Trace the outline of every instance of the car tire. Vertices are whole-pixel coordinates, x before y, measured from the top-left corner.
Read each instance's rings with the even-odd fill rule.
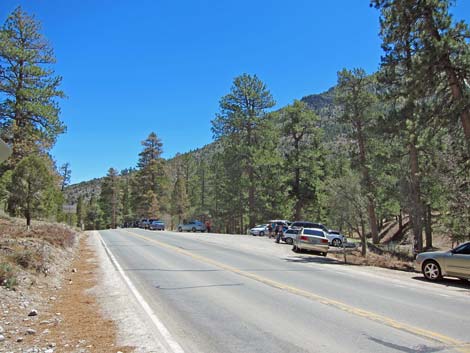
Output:
[[[436,281],[442,278],[442,273],[439,265],[436,261],[432,260],[427,260],[429,261],[425,261],[422,267],[422,272],[425,278],[430,281]]]
[[[288,245],[292,245],[293,243],[293,239],[289,237],[290,238],[285,238],[284,242],[285,240],[285,244],[286,242]]]
[[[196,228],[194,226],[192,229],[192,232],[196,232]]]
[[[259,236],[264,236],[265,234],[262,230],[259,234]]]
[[[179,227],[178,230],[178,232],[182,232],[182,227]]]
[[[342,242],[341,239],[335,238],[334,240],[333,238],[332,245],[335,247],[340,247],[342,246]]]

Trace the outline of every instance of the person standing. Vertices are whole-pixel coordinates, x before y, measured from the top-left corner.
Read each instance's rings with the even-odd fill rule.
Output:
[[[210,233],[211,231],[211,224],[210,220],[206,220],[205,224],[207,232]]]
[[[283,234],[283,226],[281,224],[277,224],[276,227],[276,243],[280,243],[280,240]]]

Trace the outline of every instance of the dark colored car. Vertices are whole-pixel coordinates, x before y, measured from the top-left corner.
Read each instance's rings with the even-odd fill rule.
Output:
[[[323,224],[319,223],[315,223],[307,221],[296,221],[291,224],[290,228],[294,228],[298,229],[303,228],[313,228],[322,229],[327,235],[329,232],[329,231]]]
[[[152,220],[149,224],[148,229],[151,230],[160,230],[164,231],[165,229],[165,223],[163,221],[157,220]]]

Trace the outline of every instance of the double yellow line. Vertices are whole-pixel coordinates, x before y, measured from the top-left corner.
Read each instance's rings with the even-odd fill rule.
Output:
[[[462,342],[442,334],[412,326],[395,320],[388,317],[365,310],[328,298],[288,285],[263,277],[259,276],[219,262],[190,252],[175,246],[126,230],[123,230],[133,236],[158,245],[159,246],[187,256],[204,263],[212,265],[222,269],[259,282],[284,291],[315,301],[375,322],[415,335],[444,344],[462,353],[470,353],[470,343]]]

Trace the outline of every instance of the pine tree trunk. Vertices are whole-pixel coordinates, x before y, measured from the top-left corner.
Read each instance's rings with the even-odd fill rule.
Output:
[[[365,223],[361,215],[361,243],[362,241],[361,256],[364,257],[365,257],[367,253],[367,239],[366,234]]]
[[[431,206],[428,204],[426,207],[425,228],[426,248],[431,250],[433,246],[432,241],[432,219]]]
[[[248,203],[249,205],[249,227],[252,228],[255,226],[256,217],[255,212],[255,178],[253,168],[252,166],[249,166],[249,184],[250,182],[249,191]]]
[[[411,201],[410,214],[413,231],[414,239],[414,248],[415,252],[421,252],[423,248],[422,230],[423,228],[422,221],[423,217],[421,196],[420,187],[420,175],[419,168],[418,151],[415,144],[416,142],[414,138],[409,144],[410,168],[411,175],[410,176],[410,194]]]
[[[440,59],[440,64],[445,68],[445,72],[448,78],[448,82],[450,87],[453,98],[458,101],[462,99],[464,95],[463,88],[459,82],[457,73],[451,60],[449,52],[446,52]],[[442,41],[442,37],[435,25],[433,17],[432,10],[428,7],[425,12],[425,18],[428,30],[433,39],[440,43]],[[470,154],[470,112],[468,108],[467,108],[461,112],[460,117],[461,122],[464,132],[464,134],[467,146],[467,150]]]
[[[302,201],[300,195],[300,168],[295,168],[295,172],[293,189],[293,193],[296,200],[294,212],[294,220],[300,220],[301,218],[302,206]]]
[[[366,152],[365,145],[365,141],[362,130],[362,126],[358,122],[357,126],[358,144],[359,146],[360,160],[363,177],[363,185],[365,186],[365,190],[367,194],[367,209],[372,238],[372,242],[377,245],[379,241],[378,234],[377,219],[375,211],[375,206],[373,196],[373,189],[367,165]]]

